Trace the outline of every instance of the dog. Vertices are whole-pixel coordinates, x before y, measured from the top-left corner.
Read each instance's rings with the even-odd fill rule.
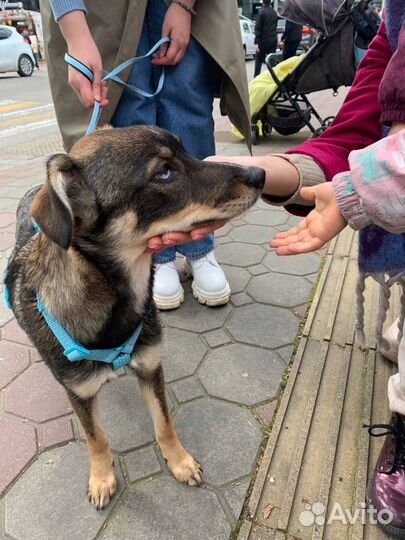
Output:
[[[79,140],[68,154],[56,154],[47,161],[47,182],[26,195],[20,203],[17,213],[16,245],[8,263],[5,282],[11,306],[18,322],[27,334],[59,383],[63,386],[83,428],[91,460],[88,493],[89,500],[98,509],[106,507],[117,488],[110,445],[96,414],[96,396],[102,385],[115,376],[114,365],[100,361],[68,358],[45,316],[52,317],[81,348],[100,350],[120,347],[138,329],[139,336],[134,349],[130,349],[128,366],[135,372],[152,417],[156,439],[171,472],[177,480],[193,486],[201,484],[201,466],[183,447],[177,437],[165,398],[164,378],[160,359],[161,327],[152,295],[153,279],[152,257],[147,248],[148,239],[169,231],[185,231],[216,220],[227,220],[242,214],[255,203],[264,184],[264,170],[197,160],[188,155],[177,137],[155,127],[140,126],[131,128],[102,128]],[[39,233],[34,230],[34,222],[39,226]]]

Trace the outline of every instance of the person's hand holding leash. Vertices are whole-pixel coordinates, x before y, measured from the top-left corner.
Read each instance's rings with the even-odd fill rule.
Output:
[[[328,182],[312,187],[303,188],[300,193],[304,199],[315,202],[315,209],[310,212],[306,218],[295,227],[286,232],[277,234],[271,242],[270,246],[276,249],[277,255],[292,255],[314,251],[320,248],[345,228],[347,223],[340,211],[333,189],[332,183]]]
[[[180,4],[173,2],[168,9],[163,23],[162,32],[162,38],[169,37],[170,43],[162,45],[152,61],[154,65],[175,65],[181,62],[185,54],[190,41],[191,31],[191,21],[193,10],[194,1],[185,0]],[[188,6],[188,11],[185,6]]]
[[[84,13],[81,11],[72,11],[63,16],[59,22],[61,30],[68,46],[68,50],[69,54],[89,68],[93,72],[94,78],[92,83],[81,73],[77,70],[71,67],[68,68],[68,80],[70,85],[80,100],[83,105],[87,108],[93,107],[95,101],[100,102],[100,106],[104,107],[108,104],[107,93],[107,83],[102,81],[103,71],[102,59],[88,27]]]

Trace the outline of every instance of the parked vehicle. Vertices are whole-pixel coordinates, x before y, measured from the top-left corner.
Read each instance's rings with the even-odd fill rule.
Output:
[[[14,27],[4,25],[0,25],[0,73],[11,72],[16,72],[22,77],[27,77],[31,76],[34,70],[35,61],[32,50],[29,44],[25,42],[23,37],[18,33]]]
[[[310,27],[304,25],[302,29],[302,37],[298,52],[300,53],[308,51],[315,41],[316,37],[316,32]],[[277,30],[278,40],[280,43],[282,35],[284,32],[286,20],[282,18],[279,18],[277,26]]]
[[[246,17],[239,15],[240,23],[240,28],[241,30],[243,47],[245,52],[245,57],[254,57],[256,53],[256,49],[254,41],[255,35],[254,22]]]

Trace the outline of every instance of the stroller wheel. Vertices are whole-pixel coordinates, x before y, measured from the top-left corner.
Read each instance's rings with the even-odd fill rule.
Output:
[[[252,125],[252,141],[253,145],[258,145],[259,143],[259,129],[257,125]]]
[[[272,132],[272,128],[271,124],[267,121],[266,120],[262,120],[262,130],[263,136],[268,137],[270,136]]]

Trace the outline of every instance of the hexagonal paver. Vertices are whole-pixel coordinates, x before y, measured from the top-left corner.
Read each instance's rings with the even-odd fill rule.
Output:
[[[316,254],[303,254],[294,256],[293,258],[289,257],[283,257],[279,256],[274,252],[270,252],[266,256],[263,262],[271,271],[301,276],[318,272],[321,262],[321,258]]]
[[[10,341],[15,342],[32,347],[32,344],[28,337],[18,324],[16,320],[14,319],[4,326],[2,335],[4,339]]]
[[[5,407],[7,411],[32,420],[36,422],[42,422],[65,415],[73,411],[68,400],[64,389],[55,379],[48,368],[44,363],[36,363],[29,368],[12,383],[6,390]]]
[[[229,305],[212,308],[200,305],[197,300],[193,298],[191,294],[185,294],[185,300],[180,309],[169,312],[162,312],[161,316],[167,326],[193,331],[199,333],[215,329],[221,327],[226,319],[231,309]]]
[[[237,484],[228,489],[224,493],[226,498],[232,509],[235,519],[239,519],[243,506],[246,496],[249,485],[249,481],[241,484]]]
[[[109,437],[112,448],[121,452],[135,448],[155,440],[152,421],[144,399],[135,376],[129,375],[107,383],[101,390],[99,396],[99,416],[101,424]]]
[[[225,273],[230,286],[231,290],[233,294],[243,292],[251,277],[248,271],[244,269],[223,264],[221,266]]]
[[[249,244],[263,244],[268,243],[277,231],[266,226],[254,225],[246,225],[246,226],[238,228],[233,229],[230,235],[233,240]]]
[[[217,260],[222,264],[227,264],[241,267],[245,267],[257,264],[261,262],[265,254],[265,251],[263,247],[255,245],[248,245],[234,242],[227,244],[218,246],[215,252]]]
[[[124,458],[127,470],[129,482],[135,482],[135,481],[152,475],[160,472],[161,468],[152,445],[129,453]]]
[[[21,346],[2,340],[0,343],[0,389],[4,388],[9,382],[28,366],[30,360],[28,348]]]
[[[270,306],[258,305],[248,305],[239,308],[232,314],[231,318],[227,323],[227,328],[236,340],[247,343],[270,348],[275,348],[292,343],[297,335],[299,324],[299,320],[292,313],[285,309]]]
[[[248,410],[232,404],[213,399],[203,398],[180,407],[175,417],[175,424],[181,442],[194,456],[201,464],[204,470],[203,476],[206,481],[218,485],[226,483],[251,473],[254,467],[257,453],[262,437],[262,433],[257,422]]]
[[[192,333],[181,330],[172,328],[164,330],[164,336],[162,354],[162,364],[164,369],[165,379],[168,382],[191,375],[193,374],[206,352],[207,348],[200,337]]]
[[[296,306],[308,301],[312,287],[310,283],[303,277],[279,274],[269,272],[267,275],[257,276],[253,278],[249,284],[247,291],[256,301],[269,304],[289,307]]]
[[[54,446],[73,440],[74,438],[71,419],[70,417],[64,417],[42,424],[39,428],[39,445],[41,449],[48,448]]]
[[[282,375],[285,368],[278,356],[270,351],[239,344],[230,344],[211,352],[205,360],[200,371],[200,379],[209,394],[223,398],[227,400],[250,405],[271,399],[276,396]]]
[[[245,217],[247,223],[255,225],[263,225],[268,227],[280,225],[285,224],[288,218],[288,214],[284,211],[274,210],[271,206],[266,210],[258,210],[253,212],[249,212]]]
[[[194,377],[190,377],[173,383],[170,386],[174,393],[177,399],[180,403],[188,401],[195,399],[204,395],[202,388],[198,384]]]
[[[35,455],[37,451],[35,431],[33,427],[13,418],[5,417],[0,417],[0,496],[6,488],[20,473]]]
[[[168,477],[163,477],[137,485],[135,489],[128,494],[100,537],[104,540],[121,540],[131,537],[137,540],[228,540],[231,530],[224,513],[214,493],[210,492],[203,488],[195,488],[183,485]],[[133,535],[128,536],[131,530]]]
[[[77,444],[72,443],[65,446],[42,453],[39,457],[13,487],[6,498],[5,507],[5,532],[21,540],[42,540],[46,539],[69,540],[89,540],[93,539],[104,522],[111,506],[104,510],[98,511],[87,501],[86,490],[89,472],[89,460],[86,448]],[[122,481],[119,477],[119,486],[122,491]]]

